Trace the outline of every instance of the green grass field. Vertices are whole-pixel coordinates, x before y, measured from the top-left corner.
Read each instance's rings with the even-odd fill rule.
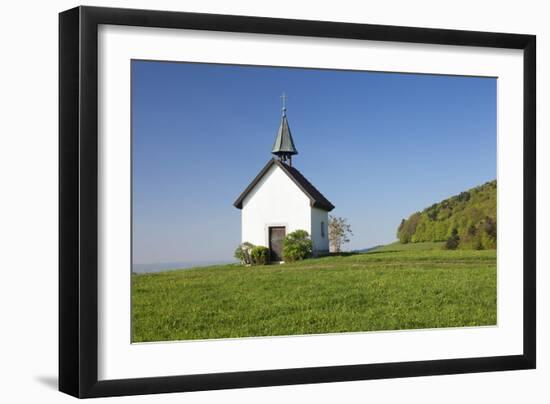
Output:
[[[431,242],[411,243],[403,244],[399,242],[395,242],[384,246],[377,247],[369,251],[369,253],[380,252],[389,252],[412,251],[438,250],[443,249],[445,242]]]
[[[290,264],[249,267],[230,265],[132,276],[132,300],[133,342],[307,334],[490,325],[496,324],[496,251],[441,250],[438,242],[406,245],[392,244],[366,253],[324,257]]]

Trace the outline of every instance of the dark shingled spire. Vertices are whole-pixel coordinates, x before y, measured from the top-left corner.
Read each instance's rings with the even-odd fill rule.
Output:
[[[291,156],[298,154],[298,152],[294,144],[293,140],[286,115],[286,108],[285,101],[286,97],[283,92],[283,108],[282,110],[283,112],[280,125],[277,134],[272,150],[272,154],[278,156],[281,161],[286,161],[288,160],[291,165]]]
[[[278,131],[276,139],[272,150],[272,154],[279,156],[286,154],[289,155],[299,154],[295,147],[291,133],[286,116],[287,115],[283,115]]]

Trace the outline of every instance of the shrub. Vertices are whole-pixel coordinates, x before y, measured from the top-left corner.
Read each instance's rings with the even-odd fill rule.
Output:
[[[460,238],[458,234],[458,232],[456,228],[455,227],[452,231],[451,235],[446,241],[445,245],[445,249],[452,250],[456,250],[460,242]]]
[[[283,243],[283,259],[288,262],[296,261],[311,257],[312,253],[312,241],[309,236],[308,232],[304,230],[297,230],[290,233],[284,238]]]
[[[484,248],[484,246],[481,240],[478,239],[475,243],[474,245],[474,249],[477,250],[483,250]]]
[[[255,247],[252,243],[248,242],[244,242],[237,247],[234,253],[234,257],[238,259],[242,264],[249,265],[251,264],[251,250]]]
[[[270,249],[264,246],[254,246],[251,251],[250,254],[252,265],[266,265],[269,263]]]
[[[485,230],[487,234],[491,239],[496,240],[497,236],[497,226],[496,221],[489,217],[486,217],[485,222]]]

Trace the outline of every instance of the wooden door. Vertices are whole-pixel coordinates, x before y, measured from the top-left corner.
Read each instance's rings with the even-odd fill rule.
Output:
[[[283,240],[285,236],[285,227],[269,227],[269,238],[270,260],[273,261],[283,261],[282,246],[283,248]]]

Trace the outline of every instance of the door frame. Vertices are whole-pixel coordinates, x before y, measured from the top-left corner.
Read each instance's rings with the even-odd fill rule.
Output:
[[[266,224],[265,230],[266,234],[266,240],[267,240],[266,244],[270,252],[270,262],[284,262],[283,260],[279,261],[271,261],[271,248],[270,229],[273,228],[282,228],[284,229],[284,233],[285,237],[288,233],[287,230],[287,226],[288,225],[284,224],[272,223],[274,224]],[[282,255],[282,250],[281,253]]]

